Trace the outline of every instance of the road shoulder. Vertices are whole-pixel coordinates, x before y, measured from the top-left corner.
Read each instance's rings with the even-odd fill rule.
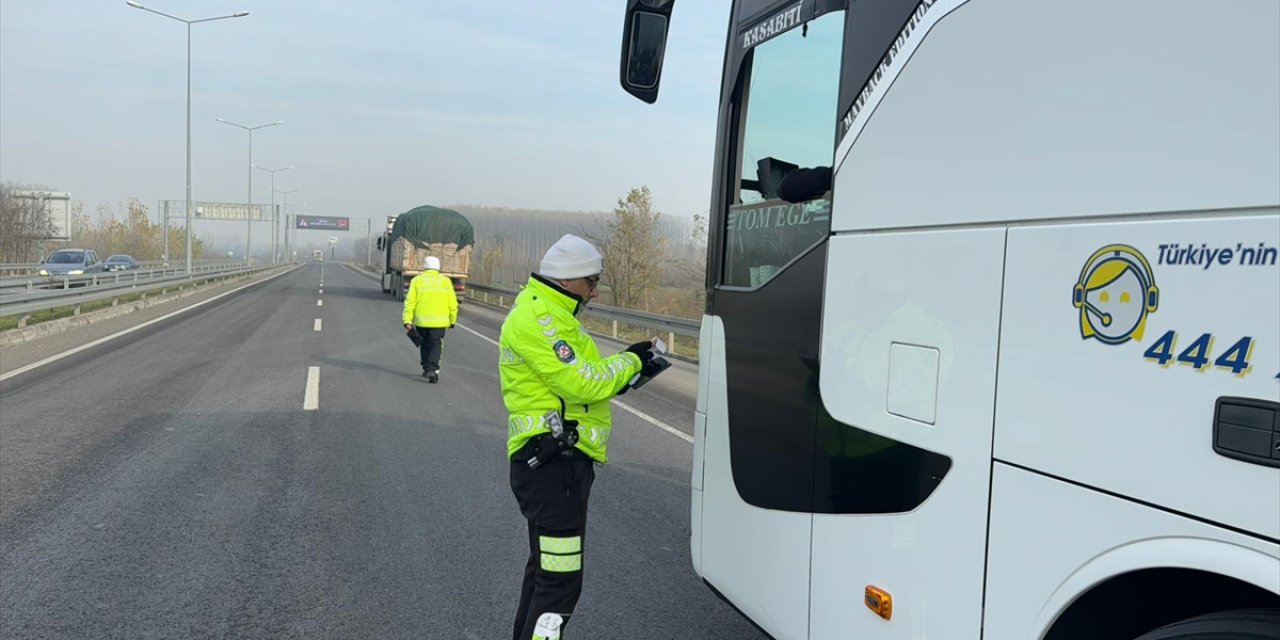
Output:
[[[257,283],[281,274],[281,271],[268,271],[248,278],[224,280],[199,287],[193,292],[171,296],[163,302],[137,308],[130,312],[111,317],[101,314],[95,317],[96,312],[65,320],[73,321],[66,329],[47,335],[36,337],[10,346],[0,347],[0,375],[25,367],[49,357],[109,336],[178,311],[189,308],[240,287]]]

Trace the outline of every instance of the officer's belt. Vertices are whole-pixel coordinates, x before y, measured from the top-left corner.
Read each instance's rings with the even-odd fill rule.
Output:
[[[554,437],[548,433],[529,440],[509,458],[512,462],[525,463],[536,455],[542,446],[555,448],[558,446]],[[559,452],[558,458],[585,460],[591,460],[590,456],[576,447],[573,447]]]

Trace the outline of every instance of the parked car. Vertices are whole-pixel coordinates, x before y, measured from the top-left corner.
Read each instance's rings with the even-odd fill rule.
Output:
[[[42,264],[38,274],[52,278],[56,277],[77,276],[89,273],[99,272],[103,271],[103,263],[99,261],[97,255],[93,250],[68,248],[57,250],[48,256]]]
[[[139,268],[138,262],[130,255],[111,255],[104,263],[103,271],[125,271]]]

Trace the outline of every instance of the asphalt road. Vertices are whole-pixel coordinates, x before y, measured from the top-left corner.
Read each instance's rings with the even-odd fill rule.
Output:
[[[526,553],[525,527],[508,488],[504,412],[498,392],[495,345],[501,312],[465,304],[459,327],[447,337],[441,383],[429,386],[419,374],[416,352],[399,329],[399,305],[363,275],[336,264],[313,263],[187,313],[0,383],[0,638],[408,638],[492,640],[508,639]],[[616,407],[610,464],[597,471],[588,530],[585,591],[569,629],[570,639],[751,639],[764,637],[712,594],[692,572],[689,556],[690,429],[696,374],[682,364],[623,402],[645,416]],[[309,371],[318,367],[318,409],[304,410]]]

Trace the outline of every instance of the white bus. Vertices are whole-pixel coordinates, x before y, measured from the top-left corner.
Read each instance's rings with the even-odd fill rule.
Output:
[[[779,640],[1056,640],[1255,639],[1280,637],[1280,69],[1280,2],[1270,0],[737,0],[732,6],[720,97],[692,483],[692,562],[707,584],[771,636]],[[650,103],[657,98],[672,0],[629,0],[620,77],[625,90]]]

